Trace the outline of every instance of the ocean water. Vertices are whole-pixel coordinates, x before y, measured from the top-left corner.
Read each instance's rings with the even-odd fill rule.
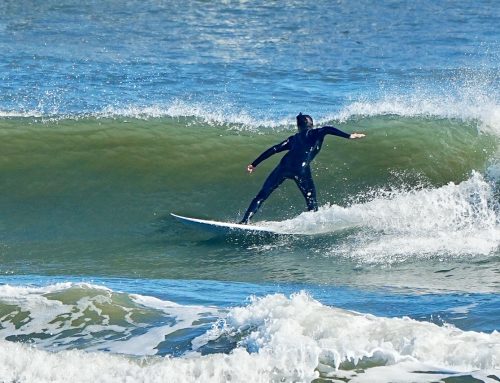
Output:
[[[0,382],[500,382],[500,377],[500,13],[497,1],[253,1],[8,1],[0,3]],[[217,236],[179,224],[169,213],[234,222],[240,218],[281,155],[269,158],[249,176],[244,168],[262,152],[295,132],[295,114],[310,113],[318,126],[331,124],[347,132],[364,132],[365,139],[352,141],[329,136],[313,165],[320,211],[310,213],[294,184],[285,182],[265,203],[253,221],[293,234],[273,236]]]

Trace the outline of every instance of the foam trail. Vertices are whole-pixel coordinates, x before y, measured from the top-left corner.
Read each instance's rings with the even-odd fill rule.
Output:
[[[293,219],[282,222],[269,222],[265,225],[284,232],[315,234],[333,233],[345,229],[357,229],[362,231],[356,238],[356,243],[354,247],[347,246],[344,251],[365,260],[375,260],[379,257],[386,261],[397,255],[405,259],[416,254],[424,255],[431,254],[479,254],[486,255],[492,253],[500,244],[499,208],[494,196],[493,187],[479,173],[474,172],[471,178],[459,184],[451,183],[440,188],[405,191],[382,192],[379,196],[366,203],[354,204],[348,207],[332,206],[325,206],[315,213],[304,213]],[[367,230],[385,234],[371,236]]]

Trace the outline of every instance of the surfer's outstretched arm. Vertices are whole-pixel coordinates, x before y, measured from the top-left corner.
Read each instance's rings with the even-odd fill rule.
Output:
[[[255,168],[263,161],[275,154],[290,149],[290,141],[291,137],[290,137],[278,144],[273,146],[265,151],[250,164],[247,167],[247,172],[252,173]]]
[[[359,133],[346,133],[332,126],[325,126],[321,128],[320,127],[321,132],[325,135],[327,134],[334,135],[345,138],[350,139],[362,138],[365,137],[365,134]]]

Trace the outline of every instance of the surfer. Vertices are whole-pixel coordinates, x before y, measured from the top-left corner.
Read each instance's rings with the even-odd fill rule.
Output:
[[[289,137],[279,144],[273,146],[265,151],[250,164],[247,167],[247,172],[252,173],[259,164],[274,154],[288,150],[274,170],[269,175],[259,192],[250,204],[240,224],[247,224],[252,216],[254,215],[262,204],[279,185],[286,179],[293,179],[304,196],[309,211],[317,211],[318,207],[316,197],[316,192],[311,173],[310,164],[320,150],[326,135],[334,135],[345,138],[352,139],[365,137],[365,135],[360,133],[353,133],[349,134],[331,126],[325,126],[317,129],[313,129],[313,120],[311,116],[300,113],[296,117],[298,130],[299,132]]]

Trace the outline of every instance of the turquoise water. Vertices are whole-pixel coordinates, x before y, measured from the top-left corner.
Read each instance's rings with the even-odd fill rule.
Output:
[[[0,9],[0,208],[0,381],[202,382],[294,381],[411,382],[497,381],[500,374],[499,299],[500,213],[498,22],[500,15],[495,2],[346,3],[342,2],[230,3],[182,2],[5,2]],[[254,221],[297,234],[285,236],[216,236],[181,225],[169,213],[237,222],[280,156],[265,160],[251,176],[244,170],[262,151],[293,134],[296,113],[311,113],[317,125],[333,125],[347,132],[365,132],[366,139],[351,141],[329,136],[313,166],[320,210],[309,214],[295,184],[286,182],[268,199]]]

